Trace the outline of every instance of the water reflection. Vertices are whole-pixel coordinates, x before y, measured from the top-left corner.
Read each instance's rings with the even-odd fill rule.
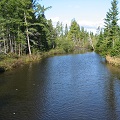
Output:
[[[107,92],[107,98],[108,108],[110,115],[110,119],[119,120],[120,118],[119,119],[120,112],[118,112],[118,110],[120,106],[119,107],[120,96],[118,95],[120,91],[120,87],[119,89],[120,85],[120,73],[119,75],[120,71],[120,68],[110,65],[107,65],[107,67],[110,73],[110,77],[107,84],[107,90],[106,88]]]
[[[14,71],[8,72],[4,74],[0,75],[0,120],[60,120],[103,120],[120,120],[120,77],[119,72],[120,74],[120,69],[109,65],[106,66],[105,59],[102,58],[97,54],[93,52],[92,53],[78,54],[62,56],[58,56],[52,57],[45,59],[39,63],[27,65]]]

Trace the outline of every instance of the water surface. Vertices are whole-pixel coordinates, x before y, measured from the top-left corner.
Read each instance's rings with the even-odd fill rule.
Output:
[[[44,59],[39,63],[27,65],[23,67],[13,71],[4,73],[0,75],[0,120],[120,120],[120,69],[106,64],[104,58],[100,57],[97,53],[91,52],[91,53],[57,56]]]

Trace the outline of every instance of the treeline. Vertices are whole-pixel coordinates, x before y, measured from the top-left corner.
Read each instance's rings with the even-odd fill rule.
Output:
[[[71,20],[71,24],[69,29],[67,25],[65,26],[59,22],[57,23],[56,27],[53,27],[52,22],[52,20],[47,20],[45,16],[45,11],[51,8],[51,6],[49,7],[45,7],[40,5],[37,0],[1,0],[0,3],[0,53],[9,54],[7,53],[12,53],[20,56],[24,54],[28,54],[30,55],[33,53],[44,51],[48,51],[52,49],[61,49],[65,51],[66,52],[70,52],[74,50],[75,48],[79,47],[92,48],[93,50],[93,45],[92,38],[95,38],[94,37],[93,33],[88,33],[84,28],[79,26],[76,20]]]
[[[84,27],[80,27],[76,20],[74,18],[71,22],[70,28],[69,29],[66,23],[65,28],[62,23],[58,22],[57,21],[57,26],[56,24],[55,30],[57,34],[56,40],[55,44],[56,42],[56,46],[57,48],[61,48],[66,52],[70,52],[78,49],[79,50],[84,48],[89,49],[93,49],[93,45],[94,37],[93,33],[91,31],[90,33],[85,30]]]
[[[50,20],[46,20],[44,14],[45,10],[49,9],[50,7],[45,8],[39,4],[38,4],[36,0],[4,0],[0,1],[0,52],[9,53],[14,53],[19,55],[25,54],[27,53],[31,55],[31,54],[35,49],[46,50],[50,49],[50,45],[51,47],[53,43],[53,38],[51,34],[52,31],[51,26],[52,28],[52,24]]]
[[[108,12],[107,11],[106,18],[103,20],[105,21],[104,24],[105,24],[104,29],[99,29],[100,31],[98,32],[100,32],[98,36],[97,37],[97,41],[98,41],[96,45],[96,51],[101,54],[107,56],[105,55],[116,56],[120,56],[120,25],[119,27],[118,22],[119,18],[118,17],[119,13],[117,5],[118,5],[118,1],[117,0],[113,0],[111,3],[111,7]]]

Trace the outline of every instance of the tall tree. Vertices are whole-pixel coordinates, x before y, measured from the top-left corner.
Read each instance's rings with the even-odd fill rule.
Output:
[[[101,54],[106,55],[108,54],[113,56],[119,54],[120,52],[118,49],[118,48],[120,44],[120,39],[119,39],[120,37],[119,32],[120,34],[120,29],[118,25],[118,20],[119,20],[118,16],[119,14],[117,4],[118,6],[118,1],[116,0],[112,0],[111,3],[111,7],[107,13],[106,14],[106,18],[103,20],[105,20],[104,24],[105,24],[104,32],[102,34],[102,32],[100,33],[98,43],[96,45],[96,50],[101,53]]]
[[[68,27],[66,23],[65,28],[65,36],[69,35],[68,34]]]
[[[118,6],[117,8],[118,1],[117,0],[113,0],[111,3],[112,6],[111,9],[110,8],[106,15],[105,22],[104,21],[105,25],[105,30],[104,28],[105,33],[105,37],[107,40],[108,41],[107,46],[108,48],[112,48],[110,47],[114,48],[115,44],[116,40],[117,42],[118,34],[119,34],[118,31],[119,26],[118,25],[118,19],[119,21],[118,16],[119,12],[118,11]]]
[[[45,11],[47,11],[47,10],[52,8],[52,6],[46,7],[43,6],[45,5],[41,6],[40,4],[37,4],[35,8],[36,15],[37,17],[41,15],[41,16],[45,18]]]
[[[77,44],[78,43],[80,39],[79,40],[80,36],[80,27],[74,18],[71,23],[70,29],[68,33],[68,39],[73,41],[76,46]]]

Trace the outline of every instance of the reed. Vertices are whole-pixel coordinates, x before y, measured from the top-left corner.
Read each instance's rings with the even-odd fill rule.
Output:
[[[65,51],[62,49],[55,49],[51,50],[49,52],[45,52],[34,54],[30,55],[32,56],[26,55],[20,56],[20,57],[13,54],[14,55],[4,55],[6,56],[2,55],[0,56],[1,60],[0,58],[0,70],[6,71],[11,70],[15,68],[17,68],[24,65],[29,63],[32,62],[37,62],[41,60],[43,58],[56,55],[59,54],[65,54]]]
[[[106,55],[106,61],[110,64],[117,66],[120,66],[120,57],[112,57],[108,55],[107,57]]]

